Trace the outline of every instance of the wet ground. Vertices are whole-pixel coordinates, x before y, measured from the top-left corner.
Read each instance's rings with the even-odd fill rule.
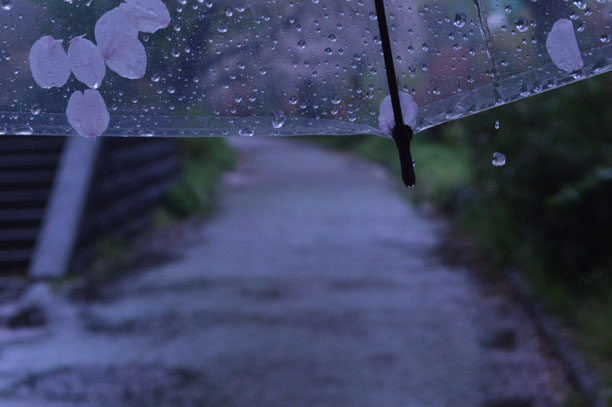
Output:
[[[0,330],[0,406],[277,406],[302,407],[345,406],[452,407],[557,406],[569,389],[557,362],[549,357],[531,322],[506,294],[476,280],[471,271],[442,262],[436,253],[445,232],[443,223],[424,216],[401,197],[397,184],[378,168],[353,157],[327,152],[305,144],[280,140],[238,140],[242,158],[238,171],[227,176],[218,213],[189,236],[171,244],[177,257],[171,262],[147,268],[105,288],[103,301],[73,302],[42,284],[33,286],[18,300],[6,300],[0,315],[4,322]],[[44,311],[23,327],[8,327],[7,318],[29,308]]]

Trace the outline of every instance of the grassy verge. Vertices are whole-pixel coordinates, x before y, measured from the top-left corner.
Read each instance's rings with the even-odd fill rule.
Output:
[[[224,140],[209,138],[178,139],[178,146],[182,168],[178,181],[167,190],[157,208],[151,211],[151,221],[146,229],[141,231],[135,236],[120,239],[109,237],[100,239],[96,255],[85,273],[87,286],[94,287],[100,282],[114,278],[131,269],[140,267],[144,264],[152,264],[163,261],[164,254],[158,253],[165,250],[152,250],[150,246],[161,245],[154,240],[177,242],[184,233],[180,230],[184,219],[203,219],[213,211],[216,203],[218,190],[223,174],[234,167],[236,160],[236,153]]]
[[[435,134],[430,131],[417,135],[413,143],[413,158],[416,164],[417,178],[417,188],[408,192],[410,198],[416,200],[427,200],[436,202],[440,207],[452,207],[454,199],[454,195],[461,192],[461,187],[470,182],[470,152],[466,146],[458,145],[450,145],[440,142]],[[394,174],[400,177],[400,168],[397,150],[393,141],[375,136],[338,137],[318,136],[309,137],[311,141],[329,148],[336,149],[351,150],[385,167]]]
[[[166,192],[161,209],[163,217],[173,219],[207,215],[214,209],[218,188],[222,174],[235,166],[236,153],[222,139],[212,138],[207,139],[199,138],[179,139],[179,149],[183,167],[181,176],[177,183]]]

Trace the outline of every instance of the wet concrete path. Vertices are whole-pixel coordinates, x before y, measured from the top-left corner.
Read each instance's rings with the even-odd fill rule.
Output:
[[[397,185],[378,168],[348,155],[333,154],[295,141],[254,139],[237,142],[242,155],[239,170],[227,176],[218,213],[198,229],[197,236],[179,250],[178,260],[140,272],[112,285],[108,300],[77,305],[36,286],[32,295],[44,298],[50,324],[43,329],[12,331],[0,329],[0,406],[264,406],[268,407],[377,406],[419,407],[466,406],[557,406],[567,388],[555,361],[548,358],[528,319],[508,300],[478,285],[466,270],[445,265],[435,255],[444,226],[418,213],[398,192]]]

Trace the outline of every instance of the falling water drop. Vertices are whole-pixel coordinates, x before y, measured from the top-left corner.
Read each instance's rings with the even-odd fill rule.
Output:
[[[500,167],[505,166],[506,162],[506,157],[503,153],[497,152],[495,152],[492,157],[492,165],[496,167]]]

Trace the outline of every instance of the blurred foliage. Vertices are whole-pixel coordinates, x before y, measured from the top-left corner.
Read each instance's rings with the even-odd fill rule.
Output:
[[[612,255],[610,248],[612,225],[612,104],[608,101],[612,86],[612,78],[608,75],[545,94],[445,126],[441,130],[443,140],[455,140],[453,144],[468,143],[473,156],[471,181],[458,212],[461,226],[477,234],[503,263],[521,266],[531,273],[545,272],[545,282],[555,281],[577,289],[595,290],[611,285]],[[504,153],[509,160],[504,168],[492,168],[491,155],[496,151]],[[502,125],[497,132],[492,126],[497,119]]]
[[[236,161],[236,152],[222,139],[214,138],[186,138],[177,140],[182,168],[180,176],[176,183],[167,190],[162,201],[152,216],[150,227],[159,231],[170,230],[175,226],[179,224],[178,220],[191,216],[202,217],[210,213],[216,203],[217,193],[223,173],[233,168]],[[95,290],[99,282],[111,280],[120,276],[142,261],[142,253],[135,249],[140,236],[144,239],[151,236],[150,229],[140,232],[138,236],[120,237],[105,237],[99,243],[94,257],[83,274],[87,284],[87,289]],[[151,261],[151,256],[147,253],[146,261]]]
[[[612,105],[609,101],[612,79],[609,75],[586,81],[445,125],[416,135],[413,148],[417,174],[417,186],[412,195],[415,199],[428,199],[455,218],[460,228],[473,234],[499,264],[518,265],[533,273],[536,281],[540,271],[545,283],[555,282],[575,289],[594,290],[612,286],[612,253],[610,249],[612,226]],[[338,138],[313,138],[328,147],[351,149],[399,173],[397,154],[393,141],[367,136]],[[509,161],[505,167],[496,168],[491,164],[493,152],[503,152]],[[498,131],[493,127],[496,121],[502,124]]]
[[[179,181],[167,191],[164,197],[164,210],[172,217],[183,218],[194,215],[205,215],[213,208],[220,179],[223,173],[234,167],[236,156],[234,151],[223,139],[203,138],[188,138],[179,140],[179,147],[183,169]]]
[[[447,146],[432,136],[431,131],[417,135],[414,141],[412,151],[416,164],[417,178],[417,188],[411,191],[410,197],[416,200],[428,200],[436,202],[440,207],[449,208],[453,205],[453,201],[459,191],[470,182],[470,152],[466,145],[459,145]],[[329,148],[336,149],[347,149],[357,152],[361,155],[384,166],[394,173],[400,175],[400,168],[397,150],[393,141],[375,136],[365,136],[345,137],[311,136],[310,140]]]
[[[599,368],[608,386],[612,387],[612,106],[609,95],[612,90],[612,76],[608,74],[438,127],[416,135],[413,145],[413,155],[416,161],[417,187],[410,195],[417,200],[426,199],[451,216],[457,228],[475,241],[497,269],[514,267],[522,272],[534,294],[554,312],[563,317],[575,339],[591,363]],[[329,146],[354,150],[399,174],[398,158],[393,141],[364,136],[352,138],[317,138],[318,142]],[[494,151],[507,155],[507,165],[495,168],[491,162]],[[495,129],[495,121],[500,121],[500,130]]]

